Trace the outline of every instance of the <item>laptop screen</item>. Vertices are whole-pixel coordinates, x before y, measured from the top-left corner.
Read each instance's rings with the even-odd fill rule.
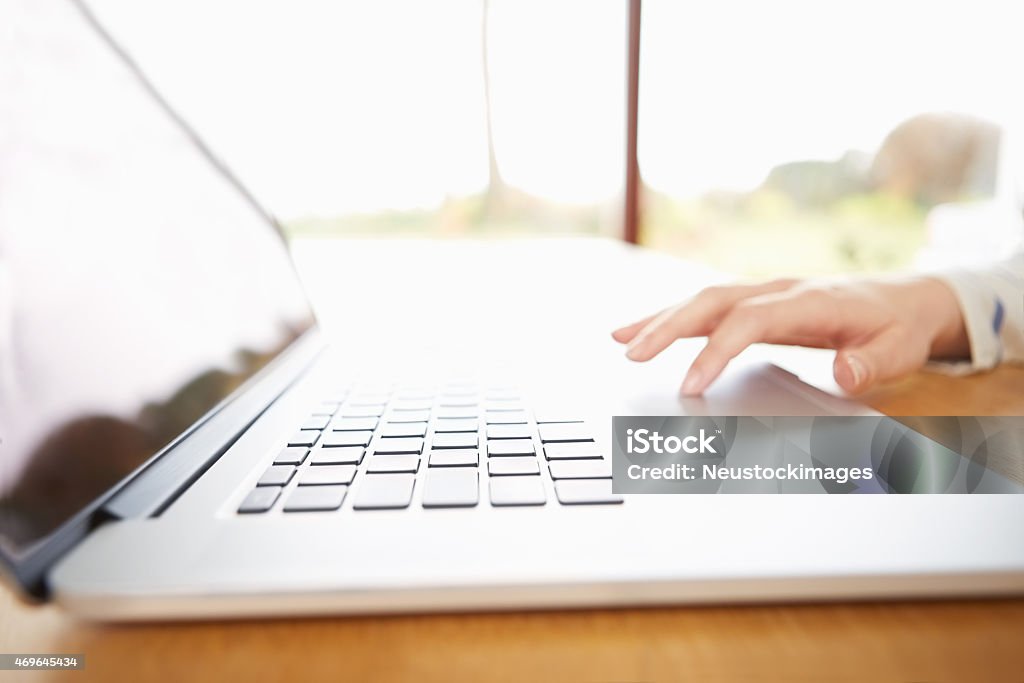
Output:
[[[15,0],[5,5],[0,34],[0,550],[16,555],[27,550],[188,429],[311,326],[312,318],[279,233],[242,191],[209,160],[71,1],[63,0]]]

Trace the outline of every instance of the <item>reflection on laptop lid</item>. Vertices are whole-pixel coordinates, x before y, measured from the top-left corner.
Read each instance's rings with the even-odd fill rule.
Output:
[[[51,0],[16,0],[14,29],[0,32],[0,272],[0,553],[10,569],[29,559],[60,526],[90,509],[120,482],[220,405],[242,384],[312,326],[312,317],[275,225],[149,87],[142,75],[111,46],[82,4]]]

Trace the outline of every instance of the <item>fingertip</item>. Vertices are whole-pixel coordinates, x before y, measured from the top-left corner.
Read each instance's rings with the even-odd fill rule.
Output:
[[[661,314],[656,314],[637,320],[629,324],[616,329],[612,333],[613,338],[621,343],[630,343],[648,326]]]
[[[626,352],[626,357],[632,361],[641,362],[649,360],[649,356],[646,356],[644,349],[638,346],[630,346]]]
[[[689,396],[696,396],[702,394],[706,387],[702,371],[696,367],[691,367],[686,376],[681,386],[681,394]]]
[[[644,362],[650,360],[659,354],[664,348],[655,336],[654,338],[649,334],[640,333],[628,344],[626,355],[631,361]]]
[[[612,331],[611,335],[614,340],[620,343],[626,343],[633,337],[629,333],[629,326],[621,328]]]
[[[628,343],[636,339],[639,335],[651,321],[648,319],[644,319],[619,328],[613,331],[612,336],[618,341],[622,343]]]
[[[850,393],[855,393],[865,390],[870,383],[868,369],[864,362],[859,356],[840,352],[836,356],[834,363],[834,378],[841,388]]]

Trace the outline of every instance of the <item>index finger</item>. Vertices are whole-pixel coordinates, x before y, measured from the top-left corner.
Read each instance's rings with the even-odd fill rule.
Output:
[[[701,394],[721,373],[730,361],[752,344],[762,342],[773,343],[802,338],[820,339],[834,336],[838,324],[834,302],[825,295],[806,292],[760,296],[732,309],[709,335],[707,344],[694,361],[683,382],[682,391],[686,394]]]
[[[645,361],[651,359],[679,338],[707,335],[738,302],[751,297],[785,291],[795,284],[795,280],[777,280],[751,285],[735,285],[706,288],[689,300],[656,316],[634,336],[627,352],[629,358],[636,361]]]

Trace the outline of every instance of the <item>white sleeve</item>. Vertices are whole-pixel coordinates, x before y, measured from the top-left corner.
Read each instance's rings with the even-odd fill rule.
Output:
[[[970,344],[971,359],[969,364],[962,364],[971,370],[989,369],[1002,362],[1024,363],[1024,249],[1010,258],[985,269],[951,271],[934,274],[953,289],[960,306]]]

